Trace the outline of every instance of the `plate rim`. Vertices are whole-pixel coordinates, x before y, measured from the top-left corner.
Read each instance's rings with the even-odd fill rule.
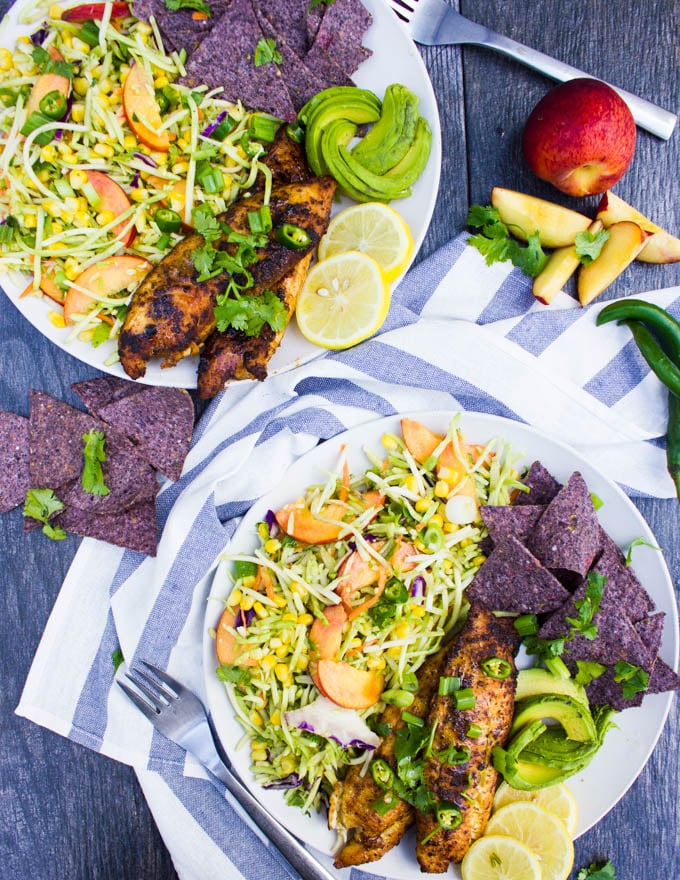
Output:
[[[148,366],[145,376],[130,380],[118,362],[108,365],[103,362],[116,347],[105,343],[97,348],[80,340],[68,341],[66,331],[61,332],[49,320],[50,303],[45,298],[29,297],[20,302],[19,295],[28,282],[28,275],[0,269],[0,288],[7,299],[27,322],[46,340],[80,362],[103,373],[147,385],[183,388],[191,391],[197,387],[198,356],[184,358],[171,368],[162,368],[157,358]],[[429,228],[437,200],[441,176],[442,154],[441,126],[436,95],[424,61],[416,46],[384,0],[360,0],[374,17],[368,31],[370,41],[374,42],[373,54],[380,45],[387,47],[390,40],[373,39],[380,28],[387,25],[409,50],[409,56],[417,71],[419,80],[408,85],[421,92],[420,99],[426,103],[427,118],[433,133],[431,153],[425,170],[413,188],[425,189],[424,194],[418,197],[418,218],[423,218],[414,237],[413,254],[406,269],[391,285],[393,291],[414,262]],[[311,344],[300,333],[292,320],[281,344],[269,362],[269,376],[283,373],[326,354],[325,350]],[[22,12],[33,7],[31,0],[16,0],[7,10],[0,22],[0,46],[8,46],[22,33],[30,33],[35,27],[21,24],[17,19]],[[370,84],[361,82],[361,68],[373,61],[373,55],[358,68],[353,76],[359,87],[370,88]],[[413,196],[391,203],[398,208],[399,202],[415,204]],[[337,204],[342,208],[355,203],[343,197]],[[21,277],[22,281],[14,281],[13,276]]]
[[[210,583],[205,610],[202,645],[203,676],[208,705],[218,738],[229,757],[234,758],[235,747],[223,742],[224,717],[219,713],[226,707],[234,724],[243,736],[224,688],[215,675],[214,643],[211,633],[230,587],[224,592],[218,581],[228,564],[222,557],[251,530],[250,543],[254,546],[256,542],[253,526],[273,498],[279,497],[282,502],[300,490],[302,481],[298,472],[311,474],[303,485],[309,485],[322,478],[322,461],[338,455],[341,444],[345,445],[351,462],[369,441],[352,444],[353,439],[368,433],[375,436],[396,425],[405,417],[418,418],[430,425],[433,419],[442,425],[458,414],[464,434],[466,424],[473,432],[488,424],[490,428],[483,436],[506,439],[506,431],[547,445],[551,455],[565,456],[572,464],[561,470],[575,470],[577,465],[587,472],[586,481],[591,490],[593,481],[610,496],[610,508],[598,511],[598,519],[620,519],[622,506],[624,520],[629,519],[636,527],[636,537],[641,535],[656,547],[654,534],[640,511],[622,489],[605,475],[580,452],[567,444],[526,423],[488,413],[440,408],[405,412],[369,419],[327,439],[291,462],[274,486],[251,506],[218,558],[218,564]],[[642,568],[657,568],[656,577],[641,579],[653,586],[653,598],[667,606],[664,610],[671,621],[665,620],[661,653],[667,663],[677,669],[679,651],[678,606],[672,579],[664,557],[651,549],[654,555],[645,555]],[[653,701],[656,722],[652,734],[646,738],[634,764],[634,772],[626,777],[605,809],[593,819],[578,826],[574,839],[585,833],[607,815],[625,795],[644,769],[656,746],[667,721],[674,692],[646,696],[644,706]],[[239,763],[238,769],[253,794],[271,810],[277,808],[275,815],[295,833],[299,833],[300,811],[286,806],[279,792],[266,791],[255,783],[245,761],[247,773]],[[386,873],[384,862],[389,853],[381,861],[361,866],[362,870],[399,880],[409,880],[415,867],[410,864],[405,873]],[[579,791],[585,785],[587,792],[587,773],[570,779],[567,784]],[[635,715],[629,714],[622,736],[624,744],[629,742]],[[613,752],[612,745],[599,752],[590,768]],[[527,464],[537,457],[530,450],[523,450],[522,462]],[[450,876],[459,877],[458,869],[452,865]],[[511,439],[513,450],[518,452],[516,441]],[[611,497],[615,502],[615,509],[611,509]]]

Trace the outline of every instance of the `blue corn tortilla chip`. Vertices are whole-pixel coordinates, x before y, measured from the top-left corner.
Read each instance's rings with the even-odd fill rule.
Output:
[[[372,22],[372,16],[358,0],[334,0],[334,2],[323,11],[323,16],[316,30],[313,43],[310,49],[320,49],[326,52],[344,72],[347,76],[351,76],[364,61],[371,56],[371,52],[362,45],[362,39]]]
[[[278,49],[281,43],[285,43],[299,58],[303,58],[309,48],[307,24],[308,10],[310,0],[252,0],[252,5],[266,36],[276,39]],[[262,26],[265,21],[268,27]]]
[[[16,414],[0,410],[0,512],[6,512],[23,503],[27,492],[31,487],[29,467],[29,422],[27,418]]]
[[[604,575],[607,579],[607,591],[619,604],[622,611],[633,622],[644,619],[655,607],[653,601],[631,568],[627,564],[623,553],[609,535],[601,529],[601,538],[602,550],[593,567],[594,572]]]
[[[141,20],[148,21],[153,15],[167,49],[178,51],[184,48],[188,54],[195,50],[206,36],[210,33],[229,7],[231,0],[209,0],[211,15],[206,19],[194,18],[192,9],[169,10],[165,4],[164,0],[134,0],[133,9],[133,14]]]
[[[147,386],[137,394],[127,396],[98,408],[97,414],[104,422],[114,425],[136,444],[136,451],[156,469],[175,482],[179,477],[191,442],[194,418],[194,406],[189,393],[182,389]]]
[[[579,472],[574,472],[548,505],[533,530],[527,542],[528,549],[548,568],[557,573],[564,571],[586,577],[591,565],[601,549],[601,530],[587,485]]]
[[[503,505],[499,506],[485,505],[480,507],[480,515],[488,531],[493,544],[508,536],[513,536],[522,543],[526,542],[533,528],[545,509],[544,505]]]
[[[570,594],[525,546],[513,536],[508,536],[496,543],[491,553],[480,568],[466,591],[469,598],[478,600],[491,610],[518,613],[546,613],[563,606]]]
[[[672,690],[680,690],[680,676],[664,661],[658,657],[651,671],[647,693],[660,693]]]
[[[104,406],[115,401],[140,392],[146,387],[135,382],[112,376],[105,376],[72,384],[71,388],[78,396],[91,414],[98,415],[98,411]]]
[[[665,612],[659,612],[650,616],[635,622],[634,625],[637,632],[650,653],[653,657],[657,657],[659,651],[661,646],[665,616]]]
[[[539,461],[534,461],[521,482],[529,488],[529,492],[518,491],[513,500],[513,505],[546,505],[550,503],[562,487],[561,485]]]
[[[157,530],[155,506],[154,501],[147,501],[116,514],[95,514],[72,508],[67,508],[52,521],[61,526],[67,531],[86,537],[96,538],[118,546],[143,553],[155,557],[157,548]]]

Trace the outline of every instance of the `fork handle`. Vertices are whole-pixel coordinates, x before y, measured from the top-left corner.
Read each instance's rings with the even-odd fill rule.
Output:
[[[563,82],[572,79],[590,76],[580,70],[495,32],[487,29],[485,37],[471,42],[493,49],[514,59],[540,72],[553,79]],[[659,107],[652,103],[616,86],[612,86],[625,101],[629,107],[638,126],[665,140],[669,140],[677,121],[676,115]]]
[[[297,875],[304,880],[337,880],[302,844],[299,840],[274,818],[252,795],[248,790],[216,756],[208,761],[204,758],[202,762],[214,777],[222,783],[244,809],[255,824],[274,845]]]

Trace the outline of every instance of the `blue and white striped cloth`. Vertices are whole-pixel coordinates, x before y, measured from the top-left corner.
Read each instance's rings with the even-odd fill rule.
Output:
[[[112,653],[120,647],[126,660],[144,656],[203,695],[201,648],[205,602],[215,562],[251,504],[283,478],[289,465],[321,441],[368,420],[400,412],[437,409],[482,411],[523,421],[574,447],[630,494],[672,497],[674,490],[665,468],[666,392],[639,355],[627,328],[594,325],[599,304],[585,310],[564,293],[547,309],[533,301],[529,279],[504,264],[491,267],[460,236],[410,272],[395,292],[388,321],[378,336],[348,351],[326,355],[260,383],[235,383],[213,402],[200,423],[180,481],[164,485],[158,497],[159,526],[163,529],[157,558],[151,559],[89,539],[83,540],[54,607],[25,686],[17,712],[84,745],[135,767],[151,808],[182,880],[216,877],[283,880],[288,874],[270,851],[183,751],[158,735],[115,686]],[[680,317],[680,287],[643,295]],[[338,872],[338,876],[359,880],[370,874],[356,869]]]

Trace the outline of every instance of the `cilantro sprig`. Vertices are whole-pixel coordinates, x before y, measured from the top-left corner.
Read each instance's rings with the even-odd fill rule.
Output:
[[[188,9],[203,13],[209,17],[211,16],[211,9],[208,3],[203,0],[165,0],[165,6],[170,11],[177,11],[183,9]]]
[[[60,525],[53,525],[49,522],[50,518],[64,509],[64,504],[56,495],[53,489],[29,489],[26,495],[23,511],[25,517],[35,519],[43,523],[42,533],[53,540],[62,540],[67,537],[65,531]]]
[[[570,635],[572,639],[574,634],[579,633],[592,642],[597,636],[598,628],[592,619],[599,609],[606,580],[605,576],[595,572],[589,572],[583,598],[574,602],[577,613],[577,617],[567,617],[566,621],[571,624],[572,629]]]
[[[254,66],[259,67],[271,63],[280,65],[282,61],[282,57],[280,52],[277,48],[275,40],[270,38],[262,38],[257,43],[254,54]]]
[[[31,56],[38,69],[41,74],[55,74],[69,79],[73,79],[74,73],[73,65],[63,60],[53,59],[50,55],[48,51],[41,46],[34,46],[31,52]]]
[[[576,880],[616,880],[615,868],[609,859],[604,862],[598,863],[592,863],[588,866],[582,868],[577,872]]]
[[[510,262],[531,277],[536,277],[544,267],[548,259],[540,244],[538,231],[520,230],[526,239],[526,245],[522,245],[515,239],[510,237],[512,230],[501,219],[498,210],[492,206],[471,205],[467,218],[467,225],[479,231],[468,239],[468,243],[478,249],[489,266],[496,262]]]
[[[105,433],[93,429],[82,436],[84,444],[83,451],[83,469],[81,477],[81,483],[84,491],[92,495],[105,496],[109,494],[110,490],[105,484],[102,467],[102,463],[106,461],[105,444]]]
[[[596,232],[585,230],[577,233],[575,240],[575,250],[580,262],[584,265],[588,265],[600,255],[603,246],[610,236],[609,230],[602,229]]]

